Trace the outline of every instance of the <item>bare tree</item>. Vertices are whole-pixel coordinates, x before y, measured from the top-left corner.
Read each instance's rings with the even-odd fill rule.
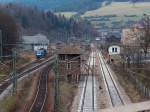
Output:
[[[3,48],[3,55],[8,55],[12,54],[12,48],[16,47],[16,45],[15,45],[20,39],[19,40],[18,28],[16,24],[16,22],[13,18],[13,17],[5,13],[0,11],[0,29],[2,32]]]
[[[133,7],[135,7],[135,3],[139,0],[131,0],[131,1],[133,5]]]
[[[143,29],[142,33],[143,32],[141,36],[140,34],[140,45],[144,52],[146,58],[147,52],[148,54],[148,50],[150,43],[150,17],[148,15],[144,14],[144,17],[142,21],[143,26],[142,30]]]

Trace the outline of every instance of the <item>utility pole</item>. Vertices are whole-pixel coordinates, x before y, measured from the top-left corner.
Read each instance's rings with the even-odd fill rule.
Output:
[[[17,55],[16,50],[17,49],[13,49],[12,51],[13,55],[12,54],[13,60],[13,75],[12,73],[13,77],[12,75],[13,88],[13,94],[12,92],[13,95],[16,94],[17,85],[17,81],[16,68],[16,53]]]
[[[94,102],[95,99],[94,98],[94,68],[95,70],[94,66],[95,67],[94,63],[95,65],[94,61],[95,61],[94,57],[95,59],[93,50],[92,48],[93,56],[93,60],[92,73],[92,106],[93,112],[94,112],[94,105],[95,107]]]
[[[70,34],[68,32],[67,34],[67,44],[71,43],[70,42],[70,36],[69,38]]]
[[[0,29],[0,61],[2,61],[3,51],[3,46],[2,35],[2,31]]]
[[[55,67],[55,71],[54,69],[55,73],[55,77],[54,82],[55,80],[54,84],[55,92],[54,96],[55,94],[54,99],[54,112],[59,112],[59,69],[58,65],[59,67],[59,62],[58,55],[56,56]]]

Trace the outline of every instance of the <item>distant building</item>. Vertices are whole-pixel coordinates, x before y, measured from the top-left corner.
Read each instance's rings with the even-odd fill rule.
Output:
[[[47,50],[48,49],[49,41],[48,39],[45,35],[39,34],[32,36],[23,36],[22,39],[23,39],[23,43],[26,45],[22,46],[26,49],[31,49],[35,51],[36,51],[41,48],[43,48]]]
[[[121,41],[123,45],[130,45],[132,43],[134,43],[132,42],[136,39],[133,37],[133,30],[129,28],[125,29],[123,29],[122,32],[122,36]]]
[[[97,38],[94,40],[99,41],[102,39],[100,37],[95,37]]]
[[[132,27],[134,28],[127,28],[122,30],[122,36],[121,41],[123,45],[132,46],[137,46],[139,44],[139,40],[141,36],[142,34],[143,36],[143,27],[140,25],[136,24]]]
[[[119,55],[121,50],[120,46],[118,45],[111,45],[111,47],[110,45],[108,49],[109,55]]]
[[[106,38],[106,42],[111,44],[114,43],[120,43],[120,38],[119,38],[114,35],[110,35]]]
[[[78,82],[81,72],[81,54],[82,54],[81,50],[79,46],[70,45],[66,45],[68,46],[64,46],[58,53],[59,57],[59,72],[60,78],[61,80],[65,80],[69,82]]]

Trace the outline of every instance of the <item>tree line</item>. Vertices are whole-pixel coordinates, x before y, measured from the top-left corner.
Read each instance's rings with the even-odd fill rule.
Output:
[[[63,37],[65,38],[67,33],[67,35],[72,35],[76,37],[81,38],[85,35],[95,36],[97,34],[95,29],[93,28],[91,24],[86,21],[80,20],[77,21],[72,18],[68,19],[61,15],[59,15],[57,16],[50,11],[46,11],[40,10],[35,7],[31,8],[32,7],[13,5],[15,4],[10,4],[6,5],[0,6],[0,9],[4,12],[10,14],[15,20],[17,24],[20,28],[20,33],[28,35],[28,34],[43,33],[53,40],[58,34],[58,33]]]
[[[77,21],[72,18],[68,19],[61,15],[59,15],[57,16],[50,11],[46,11],[40,10],[36,8],[33,8],[25,6],[20,6],[12,4],[7,4],[9,5],[0,5],[0,29],[1,29],[3,33],[2,32],[4,43],[5,44],[13,44],[21,41],[21,38],[19,38],[23,35],[34,35],[38,33],[41,33],[47,35],[48,39],[52,41],[57,40],[66,41],[68,38],[75,37],[79,39],[84,37],[85,36],[93,37],[97,35],[97,33],[95,29],[93,28],[91,24],[86,21],[80,20]],[[12,46],[7,46],[8,48],[5,47],[6,49],[13,48]]]

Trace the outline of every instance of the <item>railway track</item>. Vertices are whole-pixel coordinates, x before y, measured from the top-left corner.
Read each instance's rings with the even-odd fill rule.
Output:
[[[99,61],[101,69],[105,84],[107,90],[110,98],[111,104],[113,107],[121,105],[124,105],[124,102],[121,96],[119,89],[118,89],[115,81],[106,63],[101,53],[102,52],[97,51],[98,53]]]
[[[40,74],[40,78],[38,82],[38,86],[36,95],[34,100],[29,110],[29,112],[43,112],[44,107],[47,97],[47,85],[48,75],[50,68],[50,66],[48,66],[44,68]]]
[[[18,79],[35,70],[36,70],[42,66],[48,63],[51,63],[51,65],[54,61],[55,56],[56,55],[52,56],[48,59],[47,60],[40,63],[37,61],[34,62],[29,64],[29,65],[24,66],[22,69],[17,71],[17,79]],[[8,86],[12,84],[12,75],[9,76],[11,77],[5,80],[1,83],[0,84],[0,94],[2,94],[4,90],[5,90],[9,87]]]
[[[96,112],[97,104],[96,106],[96,102],[95,98],[96,100],[95,83],[95,77],[93,77],[92,69],[94,69],[93,67],[94,65],[94,58],[93,60],[94,53],[92,52],[91,56],[90,56],[88,64],[91,68],[89,71],[88,69],[88,73],[86,77],[85,76],[85,81],[83,85],[83,89],[81,94],[80,103],[78,108],[78,112]]]

